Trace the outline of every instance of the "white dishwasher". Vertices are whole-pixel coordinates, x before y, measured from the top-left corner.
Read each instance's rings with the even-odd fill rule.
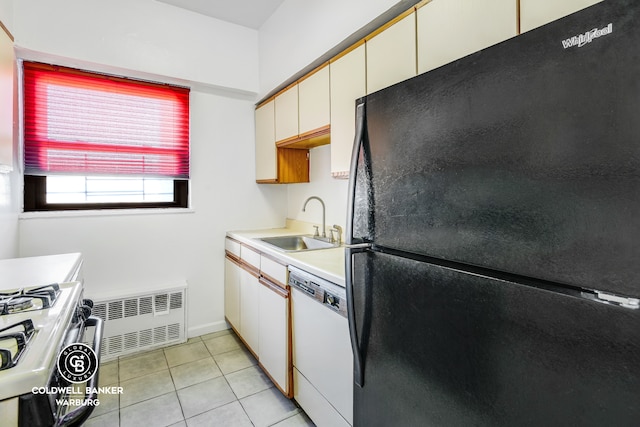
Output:
[[[353,410],[353,360],[347,319],[345,289],[337,285],[292,266],[289,266],[289,284],[291,288],[292,302],[294,389],[294,398],[318,427],[352,426]]]

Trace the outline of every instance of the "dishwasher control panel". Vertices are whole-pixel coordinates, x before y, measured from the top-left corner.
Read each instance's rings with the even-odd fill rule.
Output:
[[[302,270],[289,266],[289,285],[303,292],[308,296],[324,306],[346,318],[347,316],[347,307],[346,296],[344,288]]]

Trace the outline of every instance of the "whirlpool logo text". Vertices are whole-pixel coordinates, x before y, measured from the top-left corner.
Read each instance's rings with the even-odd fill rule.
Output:
[[[613,26],[611,22],[605,28],[599,29],[595,28],[582,34],[577,35],[562,41],[563,48],[565,49],[573,47],[581,47],[591,42],[595,39],[612,33],[613,31]]]

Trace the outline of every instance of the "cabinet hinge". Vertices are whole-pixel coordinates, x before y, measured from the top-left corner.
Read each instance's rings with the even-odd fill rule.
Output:
[[[637,309],[640,308],[640,299],[628,297],[620,296],[596,290],[596,296],[599,300],[621,306],[622,307],[633,309]]]

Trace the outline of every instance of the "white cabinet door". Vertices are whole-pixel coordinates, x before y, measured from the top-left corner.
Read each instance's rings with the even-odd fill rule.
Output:
[[[331,134],[331,172],[333,176],[341,178],[348,178],[352,151],[355,135],[355,100],[366,95],[366,67],[365,46],[363,44],[330,64]]]
[[[276,142],[278,142],[293,137],[297,137],[299,133],[298,112],[298,85],[296,84],[282,93],[276,96],[275,101],[275,128]]]
[[[301,135],[327,126],[330,122],[330,107],[329,84],[329,67],[326,66],[298,83],[299,105],[299,134]]]
[[[256,125],[255,146],[256,180],[277,180],[277,151],[275,141],[275,112],[274,101],[269,101],[255,111],[255,127]]]
[[[564,0],[560,1],[556,0],[520,0],[521,32],[525,32],[553,21],[594,4],[598,3],[603,0]],[[584,31],[590,30],[587,27]],[[609,23],[603,23],[604,26]]]
[[[517,9],[515,0],[433,0],[417,10],[418,70],[419,74],[428,71],[517,35]]]
[[[227,320],[235,330],[239,332],[241,330],[240,325],[240,277],[241,267],[229,257],[225,257],[225,278],[224,282],[225,286],[224,292],[225,300],[224,298],[225,316]]]
[[[416,59],[416,30],[415,13],[411,13],[380,33],[371,38],[366,40],[367,64],[367,94],[415,76],[417,72]]]
[[[259,343],[260,353],[259,362],[282,392],[288,395],[290,391],[291,362],[289,356],[289,315],[288,292],[272,284],[261,283],[259,287],[259,305],[260,311],[259,334]]]
[[[259,344],[259,325],[260,321],[259,304],[259,289],[260,285],[257,277],[256,277],[243,268],[240,272],[240,334],[245,343],[249,346],[252,352],[258,357],[260,353]]]

